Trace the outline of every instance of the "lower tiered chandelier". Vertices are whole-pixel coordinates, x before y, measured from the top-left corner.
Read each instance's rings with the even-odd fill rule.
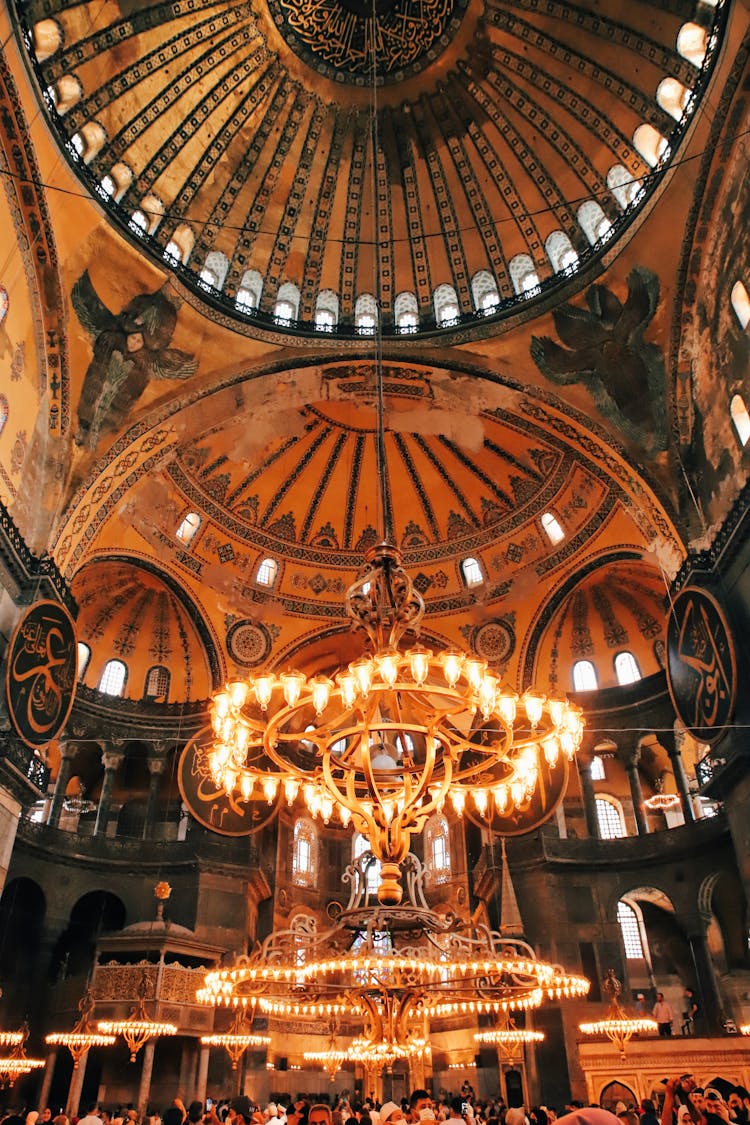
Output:
[[[630,1016],[621,1005],[619,999],[623,989],[621,981],[617,978],[613,969],[609,969],[602,983],[602,990],[610,1002],[605,1018],[597,1021],[582,1023],[578,1026],[583,1034],[608,1038],[620,1052],[621,1059],[626,1058],[626,1047],[633,1036],[640,1033],[655,1033],[658,1029],[657,1023],[653,1018],[638,1016]]]
[[[50,1046],[66,1046],[73,1057],[73,1069],[77,1070],[84,1054],[93,1047],[108,1046],[114,1045],[117,1037],[113,1034],[106,1034],[95,1029],[91,1021],[95,1001],[88,987],[77,1005],[80,1015],[79,1019],[71,1030],[66,1032],[53,1032],[45,1037],[46,1044]]]
[[[474,1037],[476,1043],[481,1046],[494,1046],[507,1064],[511,1067],[522,1056],[524,1045],[542,1042],[545,1038],[544,1033],[530,1029],[517,1027],[511,1013],[504,1013],[496,1027],[478,1032]]]
[[[452,648],[436,653],[417,643],[403,651],[402,642],[407,631],[418,635],[426,605],[402,565],[399,550],[385,541],[368,551],[366,569],[347,591],[344,607],[354,630],[366,634],[368,651],[331,677],[321,674],[309,678],[300,671],[264,672],[230,684],[213,696],[210,709],[214,739],[198,752],[197,771],[241,812],[241,804],[261,798],[273,803],[280,792],[290,806],[301,793],[310,813],[329,823],[332,817],[364,834],[381,865],[380,902],[390,905],[400,902],[399,867],[409,850],[411,837],[447,799],[457,815],[467,814],[486,825],[527,808],[536,796],[542,819],[552,808],[562,788],[551,779],[559,759],[572,760],[584,733],[581,711],[566,701],[529,689],[519,698],[484,661]]]
[[[199,1002],[241,1010],[254,1007],[276,1021],[323,1020],[349,1024],[350,1034],[346,1058],[386,1068],[399,1058],[419,1058],[429,1053],[429,1020],[454,1015],[490,1014],[497,1018],[511,1012],[538,1007],[545,1001],[586,995],[589,981],[538,959],[528,943],[482,926],[468,927],[451,914],[441,914],[429,908],[424,897],[422,864],[411,852],[404,861],[408,903],[389,906],[368,903],[367,868],[376,858],[368,852],[348,868],[344,878],[351,882],[350,900],[333,927],[321,931],[308,915],[287,930],[274,932],[248,956],[239,957],[231,965],[209,972],[198,995]]]

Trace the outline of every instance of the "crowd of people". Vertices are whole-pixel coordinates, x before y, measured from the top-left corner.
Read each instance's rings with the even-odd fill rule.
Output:
[[[717,1078],[712,1087],[700,1088],[690,1074],[663,1082],[663,1095],[629,1105],[619,1102],[610,1110],[573,1100],[559,1111],[549,1106],[507,1106],[501,1097],[479,1099],[467,1081],[456,1096],[444,1090],[435,1098],[425,1089],[415,1089],[409,1098],[381,1103],[373,1096],[359,1100],[345,1093],[334,1099],[282,1096],[262,1107],[245,1094],[186,1105],[178,1096],[162,1114],[147,1113],[141,1121],[132,1105],[111,1112],[97,1105],[88,1106],[85,1115],[68,1118],[63,1112],[53,1116],[53,1111],[6,1111],[0,1117],[0,1125],[430,1125],[434,1122],[450,1125],[643,1125],[750,1125],[750,1094],[747,1089]]]

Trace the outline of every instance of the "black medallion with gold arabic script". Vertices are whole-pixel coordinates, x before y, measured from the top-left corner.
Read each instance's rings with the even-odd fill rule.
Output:
[[[736,693],[736,669],[734,648],[729,628],[720,606],[710,594],[697,587],[687,587],[679,593],[672,604],[667,633],[667,668],[669,689],[677,715],[688,730],[701,742],[713,742],[722,734],[733,713]]]
[[[279,791],[269,803],[261,794],[255,794],[248,800],[237,799],[217,786],[212,777],[209,758],[202,750],[215,741],[211,727],[203,727],[187,744],[180,757],[177,776],[178,784],[183,801],[194,818],[205,827],[220,835],[233,836],[251,835],[261,830],[277,813],[281,795]]]
[[[58,735],[67,720],[74,698],[77,679],[77,643],[74,623],[66,609],[57,602],[39,601],[29,608],[16,627],[9,649],[6,673],[6,697],[11,722],[18,736],[29,746],[40,747]]]
[[[323,0],[268,0],[269,8],[282,36],[299,57],[319,73],[336,81],[344,81],[360,86],[371,86],[374,77],[379,84],[397,82],[418,73],[436,59],[448,45],[461,21],[467,0]]]

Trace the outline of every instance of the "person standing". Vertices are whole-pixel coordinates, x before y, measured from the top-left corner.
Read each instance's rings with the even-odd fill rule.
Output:
[[[658,1025],[658,1032],[660,1037],[672,1037],[672,1026],[674,1019],[674,1013],[669,1003],[665,1000],[663,992],[657,992],[656,1002],[653,1007],[652,1014]]]
[[[681,1026],[682,1036],[690,1036],[695,1034],[695,1021],[699,1013],[700,1007],[693,988],[685,988],[684,1001],[683,1022]]]

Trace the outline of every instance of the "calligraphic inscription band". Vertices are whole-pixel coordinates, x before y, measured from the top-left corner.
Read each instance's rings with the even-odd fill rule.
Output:
[[[257,800],[239,801],[223,790],[218,790],[212,776],[203,747],[214,739],[212,727],[205,727],[190,740],[181,754],[177,776],[179,789],[184,802],[192,815],[197,821],[214,832],[228,836],[241,836],[253,834],[263,828],[276,813],[281,793],[274,797],[270,803],[260,794]]]
[[[669,689],[677,715],[688,730],[701,742],[713,742],[722,734],[733,714],[737,683],[734,647],[730,631],[722,610],[717,601],[705,591],[696,587],[687,587],[679,593],[672,604],[667,631],[667,669]]]
[[[41,747],[58,735],[66,723],[74,698],[77,679],[77,644],[74,622],[65,608],[57,602],[41,601],[31,606],[18,623],[10,644],[6,672],[6,698],[13,729],[28,746]]]

